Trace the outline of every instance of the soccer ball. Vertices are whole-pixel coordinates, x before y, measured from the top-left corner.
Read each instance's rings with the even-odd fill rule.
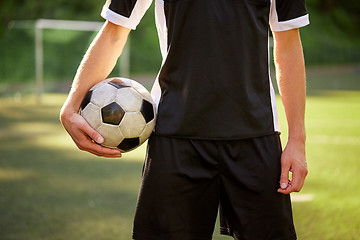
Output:
[[[122,152],[126,152],[134,149],[141,145],[150,135],[155,125],[155,104],[149,92],[140,84],[133,80],[117,77],[104,80],[92,87],[83,99],[80,110],[80,114],[85,118],[89,125],[101,134],[104,139],[103,146],[113,148],[117,148]]]

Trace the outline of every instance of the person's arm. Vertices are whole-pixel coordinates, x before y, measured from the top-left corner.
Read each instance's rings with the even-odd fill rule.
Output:
[[[305,155],[305,145],[306,137],[304,120],[305,114],[305,101],[306,93],[305,72],[303,52],[298,29],[293,29],[287,31],[277,32],[273,32],[274,40],[274,56],[276,68],[276,74],[280,93],[285,112],[288,125],[288,141],[281,157],[281,166],[280,187],[277,191],[286,195],[292,192],[299,192],[304,184],[305,178],[308,172]],[[292,180],[289,179],[289,171],[292,172]]]
[[[121,155],[120,150],[101,147],[103,146],[98,145],[104,141],[100,134],[90,127],[83,117],[79,115],[80,106],[84,96],[92,86],[106,78],[114,67],[122,51],[127,39],[130,29],[119,26],[107,21],[97,35],[90,46],[80,64],[73,82],[72,87],[67,99],[62,108],[60,114],[60,119],[64,127],[72,138],[79,149],[92,153],[99,156],[110,157],[120,157]]]

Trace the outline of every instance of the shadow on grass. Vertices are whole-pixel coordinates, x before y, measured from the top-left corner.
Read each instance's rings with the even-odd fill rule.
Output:
[[[0,215],[0,240],[21,239],[25,240],[80,239],[131,239],[132,223],[142,171],[141,152],[137,158],[130,154],[120,159],[112,159],[100,158],[77,150],[61,126],[58,120],[58,114],[61,104],[37,106],[29,104],[1,103],[0,111]]]
[[[113,239],[123,235],[125,239],[130,239],[132,219],[137,197],[137,191],[140,181],[142,164],[138,161],[116,161],[90,157],[86,160],[65,154],[61,151],[29,148],[23,147],[21,151],[22,155],[13,154],[12,149],[5,150],[1,148],[0,193],[0,239],[51,239],[52,235],[55,239],[78,239],[81,231],[84,239],[95,239],[94,236],[99,236],[107,232],[101,239]],[[123,232],[118,231],[124,227]],[[121,222],[122,227],[118,227]]]

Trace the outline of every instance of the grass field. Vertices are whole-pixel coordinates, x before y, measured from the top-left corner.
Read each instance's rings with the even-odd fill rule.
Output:
[[[20,102],[10,98],[0,98],[0,240],[73,240],[77,239],[96,240],[131,239],[132,222],[140,180],[145,147],[124,155],[122,159],[112,159],[100,158],[78,150],[62,128],[58,120],[58,113],[66,94],[47,94],[44,98],[44,105],[36,106],[31,96],[23,97]],[[308,137],[307,156],[310,172],[301,194],[293,194],[293,204],[295,224],[300,240],[351,240],[360,239],[360,177],[358,173],[360,169],[360,91],[345,90],[341,91],[328,91],[313,91],[308,98],[306,120]],[[231,239],[220,235],[217,227],[213,239],[218,240]],[[285,126],[284,113],[279,111],[281,125]],[[286,130],[283,126],[282,140],[286,143]]]

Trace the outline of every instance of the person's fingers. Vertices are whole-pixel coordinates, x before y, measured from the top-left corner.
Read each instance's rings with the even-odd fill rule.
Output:
[[[288,181],[287,186],[285,189],[280,188],[277,190],[278,192],[283,194],[287,194],[291,193],[293,188],[292,186],[292,182],[290,181]]]
[[[281,168],[280,185],[280,189],[286,189],[288,186],[289,180],[289,176],[290,166],[291,168],[290,162],[286,161],[287,160],[282,159],[281,164]]]
[[[281,166],[280,187],[277,191],[284,194],[288,194],[292,192],[298,192],[302,189],[307,173],[307,166],[306,162],[305,155],[304,143],[300,142],[292,141],[289,140],[281,156]],[[289,172],[292,172],[291,182],[289,176]]]
[[[108,148],[101,146],[94,142],[89,139],[88,141],[82,141],[79,143],[77,145],[79,149],[85,151],[89,152],[98,156],[109,157],[121,157],[121,152],[117,149]]]
[[[93,141],[87,134],[83,132],[81,137],[80,138],[75,140],[75,142],[79,149],[85,151],[89,152],[98,156],[109,157],[121,157],[121,153],[120,150],[111,148],[104,147]],[[99,135],[95,130],[96,134],[92,132],[93,136],[95,136]]]
[[[89,146],[86,150],[87,151],[98,156],[107,157],[111,157],[113,158],[120,157],[122,156],[120,151],[116,149],[107,148],[99,145],[95,143],[94,142],[95,146],[93,145]]]
[[[76,115],[76,119],[72,123],[68,125],[68,131],[78,148],[81,150],[89,152],[98,156],[109,157],[121,157],[121,150],[104,147],[100,145],[104,141],[103,137],[86,122],[80,115]]]
[[[304,184],[305,179],[308,173],[307,168],[300,167],[296,167],[296,166],[291,169],[292,173],[292,180],[290,181],[288,181],[287,188],[284,189],[279,187],[278,192],[285,194],[288,194],[292,192],[299,192],[302,188]]]
[[[292,191],[295,192],[299,192],[302,188],[304,184],[305,179],[307,174],[307,168],[305,167],[299,166],[295,166],[293,170],[292,171]]]
[[[104,141],[103,137],[95,130],[88,124],[86,123],[82,124],[81,123],[80,129],[91,139],[97,143],[100,144]]]

